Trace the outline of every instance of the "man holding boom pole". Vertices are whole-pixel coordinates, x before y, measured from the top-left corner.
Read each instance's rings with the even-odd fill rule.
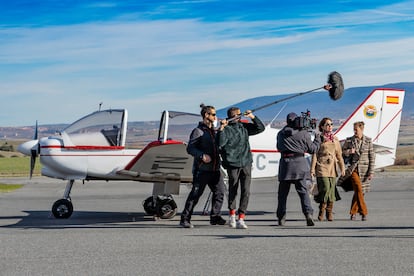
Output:
[[[221,125],[217,135],[219,147],[223,161],[222,164],[227,171],[228,176],[229,196],[228,202],[229,210],[229,226],[233,228],[243,229],[247,229],[245,222],[245,216],[248,204],[250,192],[251,175],[252,163],[253,161],[250,149],[249,136],[263,132],[265,127],[261,120],[249,110],[244,113],[245,116],[251,119],[251,123],[241,121],[241,113],[239,107],[231,107],[227,112],[228,120],[221,120]],[[236,199],[239,183],[241,192],[240,197],[240,204],[238,210],[238,220],[236,223]]]

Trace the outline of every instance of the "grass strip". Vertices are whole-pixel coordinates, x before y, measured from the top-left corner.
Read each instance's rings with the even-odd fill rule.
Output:
[[[0,193],[6,193],[11,192],[15,190],[19,189],[24,186],[22,185],[24,184],[6,184],[0,183]]]
[[[30,168],[30,157],[11,157],[9,158],[0,158],[0,177],[7,177],[24,176],[28,177],[29,176]],[[41,165],[39,161],[39,158],[37,158],[33,174],[35,176],[40,175]]]

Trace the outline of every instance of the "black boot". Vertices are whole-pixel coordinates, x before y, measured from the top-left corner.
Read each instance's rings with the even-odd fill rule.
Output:
[[[306,216],[306,220],[307,226],[313,226],[315,225],[311,214],[307,214]]]
[[[225,221],[221,216],[211,216],[210,219],[210,224],[213,225],[224,225],[226,223],[226,219]]]
[[[284,217],[278,218],[278,225],[280,226],[284,226],[286,222],[286,216],[282,216]]]

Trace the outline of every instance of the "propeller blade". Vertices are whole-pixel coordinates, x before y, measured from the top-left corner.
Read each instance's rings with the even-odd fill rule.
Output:
[[[35,167],[36,159],[37,156],[40,152],[40,146],[38,136],[38,121],[36,120],[34,136],[33,135],[33,140],[28,141],[18,146],[18,151],[28,156],[30,156],[30,178],[32,178],[33,172]]]
[[[31,151],[30,168],[30,180],[32,177],[36,161],[37,154],[37,150],[36,149],[32,149]]]
[[[32,177],[36,161],[36,156],[37,158],[38,153],[40,153],[40,145],[38,142],[36,149],[31,149],[31,153],[30,170],[30,180]],[[35,127],[35,131],[34,135],[33,140],[38,140],[38,122],[36,119]]]
[[[35,132],[34,135],[33,140],[38,140],[38,121],[36,120],[35,128]]]

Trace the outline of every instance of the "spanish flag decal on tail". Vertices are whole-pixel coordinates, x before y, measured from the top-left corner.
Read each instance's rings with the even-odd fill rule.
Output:
[[[387,96],[386,99],[386,103],[389,104],[399,104],[399,97],[397,96]]]

